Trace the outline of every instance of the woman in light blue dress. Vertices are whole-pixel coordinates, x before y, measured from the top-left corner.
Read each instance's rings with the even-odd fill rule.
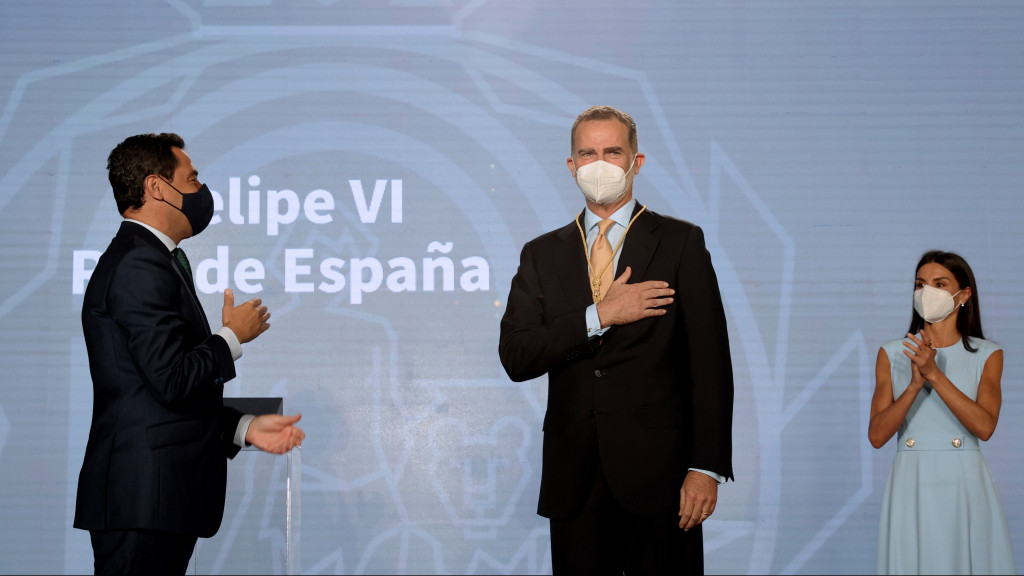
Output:
[[[996,344],[983,338],[977,288],[971,267],[957,254],[936,251],[926,253],[918,264],[912,321],[906,338],[888,342],[879,350],[876,367],[876,387],[870,408],[869,441],[878,449],[897,433],[897,451],[884,492],[880,522],[876,571],[880,574],[1015,574],[1016,570],[1003,507],[989,469],[979,449],[979,440],[988,440],[996,429],[1001,403],[1000,381],[1003,367],[1003,352]]]

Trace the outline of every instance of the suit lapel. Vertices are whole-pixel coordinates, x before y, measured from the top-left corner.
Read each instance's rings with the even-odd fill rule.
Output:
[[[659,225],[657,220],[650,211],[645,210],[635,221],[630,228],[623,243],[622,250],[616,269],[615,279],[622,273],[627,265],[632,268],[630,283],[640,282],[646,280],[646,274],[658,247],[659,240],[655,232]],[[641,207],[637,202],[633,215],[634,217]]]
[[[154,249],[165,255],[168,260],[168,264],[175,272],[182,283],[185,305],[181,312],[193,322],[198,323],[203,327],[208,336],[211,332],[206,316],[198,299],[194,285],[191,278],[187,278],[174,256],[156,236],[142,226],[129,222],[122,222],[118,235],[132,236],[140,238]]]
[[[186,275],[172,253],[168,252],[168,256],[171,262],[173,268],[184,285],[185,289],[189,296],[187,299],[192,305],[193,309],[202,322],[206,333],[210,335],[211,331],[205,314],[199,301],[193,279]]]
[[[581,238],[577,222],[582,223],[582,215],[578,215],[576,220],[560,230],[557,235],[559,241],[556,245],[555,252],[549,256],[559,264],[557,268],[557,278],[563,292],[568,295],[569,301],[575,306],[587,307],[594,302],[591,295],[588,267],[584,247],[584,242]]]
[[[182,264],[178,262],[177,258],[173,251],[171,253],[171,260],[180,277],[190,289],[194,296],[197,294],[193,279],[188,274]]]

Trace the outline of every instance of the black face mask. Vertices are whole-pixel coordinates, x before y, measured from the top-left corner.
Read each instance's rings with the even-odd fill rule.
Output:
[[[211,222],[214,212],[214,202],[212,194],[207,185],[203,184],[197,192],[189,194],[184,194],[165,179],[163,180],[182,196],[182,204],[181,209],[165,200],[161,200],[181,212],[186,218],[192,229],[192,237],[200,234]]]

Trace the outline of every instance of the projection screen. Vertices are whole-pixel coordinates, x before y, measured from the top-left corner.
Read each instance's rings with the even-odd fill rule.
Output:
[[[881,497],[896,442],[875,451],[866,438],[877,348],[908,330],[916,259],[929,248],[961,253],[975,269],[986,336],[1004,346],[1003,401],[999,429],[983,449],[1003,498],[1019,566],[1024,565],[1024,495],[1022,358],[1024,209],[1024,6],[1019,2],[825,2],[393,0],[187,0],[104,2],[5,0],[0,7],[0,444],[0,573],[92,573],[89,534],[72,528],[76,485],[90,423],[92,391],[80,319],[85,284],[120,222],[107,179],[106,157],[129,134],[177,132],[216,200],[215,220],[202,235],[185,241],[204,308],[216,329],[226,287],[240,299],[260,297],[272,311],[271,330],[247,346],[226,396],[284,398],[285,413],[302,413],[301,566],[304,573],[551,573],[548,521],[536,515],[547,378],[513,384],[497,360],[498,327],[524,242],[569,222],[585,205],[565,164],[572,121],[591,104],[610,104],[634,116],[645,161],[634,194],[648,209],[702,226],[724,296],[736,380],[733,435],[736,480],[720,487],[718,510],[704,528],[707,573],[872,573]],[[245,456],[229,465],[229,497],[221,532],[197,547],[199,572],[284,573],[284,539],[278,527],[284,462]]]

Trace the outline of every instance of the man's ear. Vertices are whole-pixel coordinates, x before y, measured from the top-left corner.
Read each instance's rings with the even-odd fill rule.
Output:
[[[144,192],[157,200],[163,200],[163,190],[162,188],[163,182],[156,174],[149,174],[144,180]]]
[[[637,153],[634,160],[634,165],[633,170],[634,174],[639,174],[640,169],[643,165],[645,161],[645,155],[642,153]]]

